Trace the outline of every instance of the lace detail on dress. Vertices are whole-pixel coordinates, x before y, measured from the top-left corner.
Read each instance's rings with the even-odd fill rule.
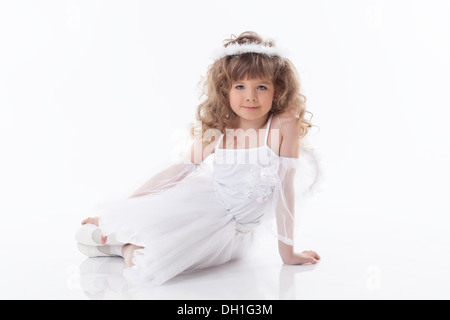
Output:
[[[278,181],[278,167],[275,163],[271,163],[266,166],[254,165],[247,174],[244,179],[244,193],[247,198],[255,197],[257,203],[262,203],[266,201],[272,197],[274,191]]]

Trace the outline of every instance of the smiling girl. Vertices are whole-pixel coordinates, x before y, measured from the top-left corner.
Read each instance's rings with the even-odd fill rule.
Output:
[[[311,154],[302,142],[312,124],[304,118],[306,111],[304,96],[299,93],[299,81],[294,67],[291,62],[279,53],[273,42],[264,40],[254,32],[245,32],[236,38],[228,40],[210,68],[205,83],[206,99],[198,106],[197,119],[200,124],[200,136],[193,128],[192,133],[196,139],[184,162],[176,163],[152,178],[127,199],[111,204],[105,204],[98,212],[98,217],[85,219],[76,236],[81,251],[88,256],[122,256],[129,267],[125,271],[129,277],[161,284],[183,272],[222,264],[243,255],[250,246],[253,231],[265,222],[275,221],[280,259],[287,264],[316,264],[321,257],[314,251],[310,250],[299,253],[294,251],[295,177],[302,155]]]

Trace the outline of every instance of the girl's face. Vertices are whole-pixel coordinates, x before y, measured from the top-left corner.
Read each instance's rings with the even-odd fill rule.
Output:
[[[229,90],[229,99],[232,110],[240,117],[246,120],[256,120],[265,116],[271,109],[275,91],[273,83],[268,79],[248,79],[247,79],[234,82]]]

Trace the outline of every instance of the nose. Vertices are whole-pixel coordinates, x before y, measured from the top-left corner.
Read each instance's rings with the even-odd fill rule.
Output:
[[[249,101],[256,102],[257,100],[256,95],[252,92],[249,92],[247,97],[246,100],[247,101],[248,101],[251,102]]]

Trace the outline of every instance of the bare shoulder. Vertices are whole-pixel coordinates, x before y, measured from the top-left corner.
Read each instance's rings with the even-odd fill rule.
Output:
[[[201,164],[207,157],[213,153],[214,153],[216,142],[214,141],[197,141],[193,143],[189,152],[188,158],[190,158],[191,162],[195,164]]]
[[[281,127],[282,136],[282,140],[280,150],[280,156],[294,158],[298,158],[300,153],[300,143],[301,127],[298,119],[293,113],[289,112],[284,113],[279,115]]]
[[[299,121],[298,117],[293,113],[289,111],[287,111],[283,113],[278,115],[280,122],[281,125],[284,133],[285,129],[287,130],[285,131],[295,131],[300,132],[300,128]],[[296,132],[292,132],[290,133],[294,133]]]

